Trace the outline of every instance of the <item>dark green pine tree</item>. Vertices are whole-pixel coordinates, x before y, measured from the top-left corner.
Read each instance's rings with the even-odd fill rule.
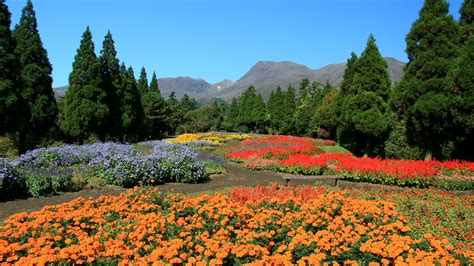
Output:
[[[189,95],[188,94],[184,94],[183,98],[180,101],[180,105],[185,112],[186,112],[197,109],[198,107],[197,101],[193,98],[189,97]]]
[[[123,84],[120,73],[120,65],[115,46],[111,33],[109,30],[104,38],[103,45],[99,59],[101,83],[101,87],[106,93],[106,102],[109,109],[109,116],[105,125],[104,131],[107,135],[103,137],[117,140],[123,137],[122,121],[116,117],[122,117],[121,108],[123,96],[122,86]]]
[[[92,34],[88,26],[84,33],[73,64],[73,69],[69,77],[69,89],[67,90],[64,102],[64,116],[61,124],[61,128],[65,133],[74,138],[75,141],[82,143],[93,134],[96,137],[103,137],[107,133],[103,130],[107,124],[109,116],[109,109],[106,100],[107,95],[105,91],[100,88],[101,81],[99,69],[99,62],[94,51],[94,45],[92,39]]]
[[[237,118],[237,130],[245,132],[249,132],[253,130],[255,126],[254,122],[252,118],[252,112],[257,95],[256,90],[253,86],[249,86],[240,97],[239,114]]]
[[[460,24],[459,22],[461,33],[461,44],[465,44],[469,39],[470,36],[473,35],[474,31],[474,0],[464,0],[460,10]]]
[[[151,139],[163,137],[166,132],[169,131],[168,124],[169,126],[170,109],[166,100],[162,97],[161,93],[158,88],[157,78],[155,72],[148,90],[145,93],[142,98],[143,109],[145,116],[145,127],[146,137]]]
[[[358,59],[357,55],[353,52],[352,52],[350,57],[347,61],[345,70],[343,76],[343,80],[340,87],[341,89],[341,96],[345,96],[349,94],[350,93],[350,89],[352,86],[353,78],[357,70],[356,64]]]
[[[281,130],[280,130],[282,134],[287,134],[291,135],[295,133],[294,119],[294,115],[296,110],[296,92],[294,88],[290,85],[287,90],[284,94],[284,102],[283,106],[279,107],[282,109],[282,118],[281,116],[282,121]]]
[[[224,129],[228,131],[235,131],[236,129],[236,123],[239,113],[239,105],[238,100],[235,96],[232,100],[229,110],[225,117],[223,124]]]
[[[353,51],[350,58],[347,61],[341,85],[340,90],[335,100],[335,111],[337,118],[338,125],[336,131],[336,138],[339,144],[348,148],[355,153],[357,148],[355,144],[356,139],[355,130],[351,124],[350,117],[346,116],[343,110],[345,108],[347,101],[347,97],[350,93],[355,94],[351,91],[352,89],[354,76],[357,71],[357,65],[358,57]]]
[[[460,54],[449,76],[449,87],[454,97],[454,103],[451,109],[454,125],[454,140],[456,143],[456,147],[453,156],[457,158],[474,161],[474,153],[472,152],[474,148],[474,122],[474,35],[471,35],[460,51]]]
[[[147,75],[146,71],[144,67],[142,67],[140,73],[140,75],[137,86],[138,86],[139,91],[143,96],[146,91],[147,91],[148,87],[148,82]]]
[[[268,108],[269,118],[273,132],[274,133],[281,133],[282,126],[283,122],[284,113],[285,105],[284,107],[285,101],[285,94],[281,89],[279,85],[274,93],[274,97],[272,101],[268,103]]]
[[[56,125],[56,121],[58,117],[58,109],[52,86],[52,67],[47,56],[47,52],[44,48],[38,30],[35,12],[31,1],[28,1],[22,12],[19,24],[15,28],[13,32],[13,36],[16,42],[16,52],[19,56],[21,68],[21,76],[23,81],[22,92],[22,96],[29,105],[31,115],[28,122],[19,135],[20,151],[23,152],[37,145],[52,133],[53,129]]]
[[[344,97],[344,107],[342,112],[346,122],[345,127],[349,127],[356,131],[357,136],[356,140],[356,146],[361,147],[364,155],[373,156],[380,155],[381,150],[376,152],[375,147],[383,144],[385,136],[388,130],[390,119],[389,107],[387,101],[391,84],[390,77],[388,73],[388,65],[381,55],[375,43],[375,38],[371,35],[368,40],[367,45],[357,62],[357,70],[354,75],[351,87],[349,89],[349,94]]]
[[[139,131],[142,126],[144,117],[143,109],[140,92],[138,90],[137,85],[132,67],[129,67],[128,70],[123,62],[120,69],[121,81],[122,81],[121,88],[123,96],[121,102],[122,128],[124,136],[124,141],[137,141],[140,133]]]
[[[10,29],[11,15],[3,0],[0,3],[0,118],[0,134],[13,133],[21,131],[29,119],[29,114],[28,105],[24,100],[21,93],[21,69],[19,61],[14,52],[15,48],[15,43]]]
[[[453,95],[447,87],[447,74],[452,67],[458,53],[457,42],[459,34],[459,28],[452,16],[448,14],[448,3],[444,0],[426,0],[419,14],[419,18],[414,22],[406,38],[407,46],[406,50],[409,61],[405,69],[404,76],[396,88],[392,97],[393,107],[398,116],[406,121],[408,141],[424,150],[426,154],[425,158],[429,159],[433,155],[437,157],[442,157],[442,148],[451,138],[452,121],[455,119],[451,116],[451,109],[454,105]]]
[[[152,79],[151,78],[149,89],[152,90],[159,92],[161,94],[159,89],[157,77],[155,72],[153,72]]]
[[[266,131],[266,124],[267,120],[266,111],[266,107],[265,103],[261,94],[258,94],[255,99],[253,103],[252,113],[251,116],[252,116],[253,128],[257,133],[265,133]]]

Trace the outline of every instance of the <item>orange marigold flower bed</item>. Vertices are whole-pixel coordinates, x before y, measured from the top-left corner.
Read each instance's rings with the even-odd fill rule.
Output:
[[[330,262],[351,265],[373,262],[384,264],[431,264],[435,262],[442,264],[459,264],[474,260],[472,252],[459,250],[443,238],[429,234],[419,237],[414,236],[404,217],[397,212],[393,203],[385,200],[366,200],[353,197],[346,192],[328,191],[323,188],[284,188],[272,186],[264,187],[235,189],[227,194],[188,196],[176,194],[161,194],[155,189],[132,189],[118,197],[104,196],[97,199],[79,199],[60,205],[47,207],[40,211],[11,216],[0,229],[0,263],[21,265],[32,264],[59,263],[67,264],[104,263],[119,264],[140,263],[187,264],[191,265],[210,264],[266,264],[277,263],[282,264]]]

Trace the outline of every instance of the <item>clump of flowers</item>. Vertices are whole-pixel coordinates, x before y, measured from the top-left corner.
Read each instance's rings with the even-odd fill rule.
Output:
[[[221,145],[232,140],[240,140],[253,139],[253,137],[247,134],[232,134],[213,132],[208,133],[190,133],[179,135],[178,137],[166,140],[169,143],[198,143],[203,141],[207,143],[212,143],[212,145]]]
[[[0,263],[23,265],[42,264],[147,264],[155,263],[172,264],[226,264],[230,265],[251,263],[262,264],[308,264],[313,265],[328,262],[347,265],[376,263],[386,265],[425,265],[470,264],[474,259],[472,250],[459,248],[447,239],[432,233],[427,229],[420,235],[415,233],[405,217],[398,212],[398,206],[389,200],[355,197],[344,191],[329,191],[323,188],[302,188],[271,186],[273,187],[242,188],[234,189],[228,194],[219,193],[212,195],[204,194],[193,196],[160,193],[155,189],[133,189],[120,196],[103,196],[97,199],[78,199],[61,205],[48,207],[33,213],[21,213],[10,217],[0,228]]]

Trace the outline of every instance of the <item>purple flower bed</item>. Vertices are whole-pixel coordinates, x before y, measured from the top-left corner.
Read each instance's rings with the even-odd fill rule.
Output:
[[[148,154],[141,153],[132,146],[127,144],[109,143],[100,143],[80,146],[76,145],[70,145],[32,150],[21,156],[13,162],[14,166],[20,168],[52,168],[78,166],[87,175],[93,175],[104,179],[108,183],[128,187],[144,183],[152,183],[159,184],[169,182],[179,182],[196,183],[205,180],[207,176],[204,171],[204,163],[198,159],[198,154],[190,148],[183,145],[166,143],[159,141],[141,142],[137,145],[152,148],[152,152]]]

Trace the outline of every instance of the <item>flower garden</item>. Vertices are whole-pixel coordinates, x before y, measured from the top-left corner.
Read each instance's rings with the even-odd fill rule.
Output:
[[[450,190],[470,190],[474,188],[474,162],[452,161],[443,162],[435,161],[423,161],[395,160],[375,158],[357,158],[348,153],[327,153],[335,143],[332,141],[290,136],[264,136],[253,140],[246,140],[235,146],[230,147],[230,152],[225,156],[234,161],[244,163],[246,167],[253,169],[262,169],[299,174],[313,175],[332,174],[338,174],[349,180],[401,186],[414,186],[422,188],[435,187]]]
[[[203,134],[189,134],[165,141],[148,141],[135,144],[101,143],[81,145],[66,145],[33,150],[13,160],[0,159],[0,181],[2,195],[22,193],[28,196],[50,195],[81,188],[98,180],[103,183],[125,187],[141,186],[128,190],[120,196],[102,196],[96,199],[79,198],[63,204],[45,207],[39,211],[15,214],[0,224],[0,265],[88,264],[227,265],[242,264],[265,265],[270,264],[297,265],[470,265],[474,260],[474,196],[467,193],[457,195],[443,190],[470,190],[473,185],[474,163],[457,161],[448,162],[387,160],[376,158],[356,158],[329,140],[286,136],[255,136],[231,134],[207,133]],[[158,187],[149,186],[171,182],[198,183],[209,179],[209,173],[225,171],[217,160],[208,166],[196,151],[203,145],[226,151],[227,158],[253,170],[267,170],[309,175],[338,174],[349,180],[387,184],[407,187],[401,192],[353,190],[338,190],[326,187],[282,187],[278,185],[236,188],[228,190],[188,195],[160,192]]]
[[[253,139],[253,137],[247,134],[227,134],[212,132],[210,133],[191,133],[179,135],[178,137],[167,140],[168,143],[179,143],[193,146],[208,145],[221,145],[233,140],[242,140]]]
[[[132,189],[118,197],[104,196],[94,200],[79,198],[71,202],[30,213],[20,213],[10,217],[0,229],[0,261],[4,264],[85,264],[187,264],[191,265],[254,264],[289,264],[312,265],[327,262],[337,265],[412,265],[417,263],[424,265],[468,264],[474,260],[473,247],[473,196],[458,197],[432,190],[417,192],[408,189],[404,195],[372,192],[333,191],[329,189],[308,187],[300,188],[265,187],[232,189],[229,193],[204,194],[193,196],[174,194],[161,194],[155,189]],[[419,212],[421,208],[436,218]],[[433,206],[427,210],[426,205]]]
[[[190,148],[179,144],[171,144],[159,141],[140,142],[134,146],[126,144],[108,143],[102,143],[83,145],[69,145],[46,148],[41,148],[27,152],[11,162],[0,158],[0,188],[3,197],[12,197],[24,194],[35,196],[45,195],[80,189],[92,181],[127,187],[131,187],[142,184],[161,184],[169,182],[198,183],[207,179],[207,175],[204,170],[205,166],[204,162],[198,159],[198,154]]]

